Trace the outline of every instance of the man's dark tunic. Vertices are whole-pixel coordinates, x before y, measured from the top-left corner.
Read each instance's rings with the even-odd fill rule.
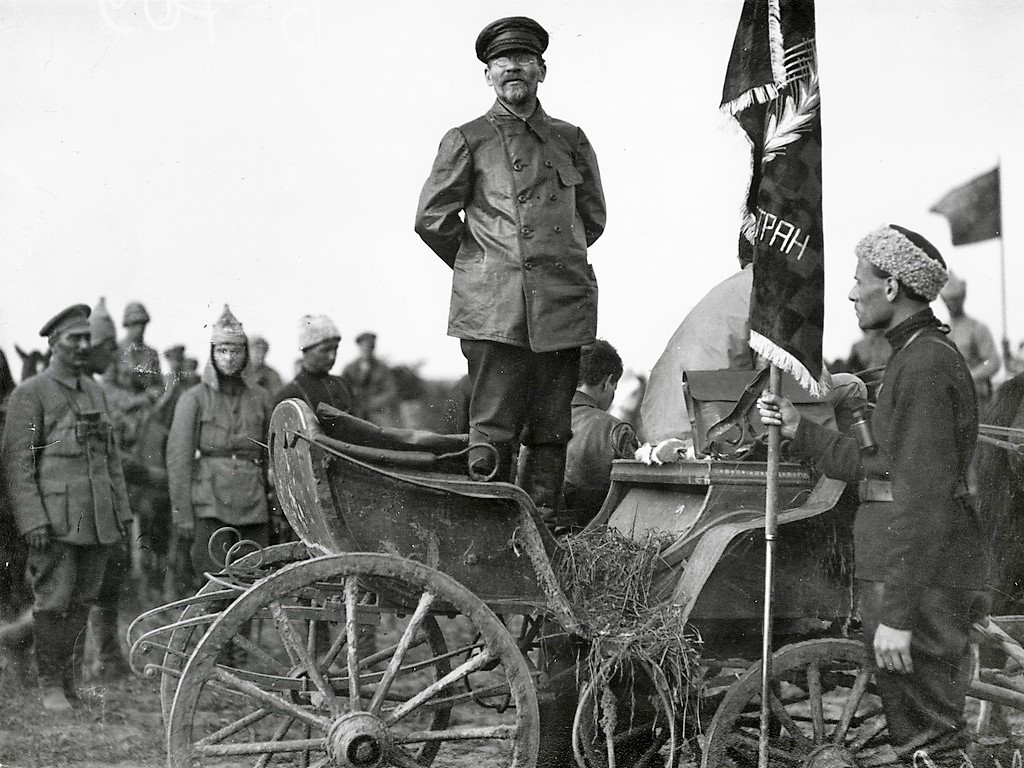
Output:
[[[967,680],[966,653],[973,608],[985,588],[989,562],[988,542],[967,489],[967,474],[977,437],[978,419],[974,387],[966,362],[946,338],[930,309],[920,311],[885,334],[894,351],[886,370],[871,423],[879,449],[876,456],[862,456],[855,440],[803,419],[791,446],[796,453],[815,460],[819,469],[828,476],[851,481],[866,479],[890,481],[892,501],[863,500],[855,519],[855,565],[866,641],[871,642],[878,624],[912,632],[912,654],[915,671],[908,676],[877,669],[876,678],[885,706],[892,742],[898,753],[909,757],[916,748],[926,748],[939,763],[962,746],[960,728]]]
[[[347,384],[339,377],[328,374],[313,374],[302,370],[293,381],[283,387],[273,397],[273,407],[286,399],[293,398],[302,399],[315,411],[318,405],[322,402],[347,413],[353,412],[353,396]]]
[[[639,442],[631,425],[598,408],[596,400],[578,389],[572,399],[572,437],[568,443],[564,491],[567,509],[578,516],[577,522],[584,525],[598,512],[610,488],[612,463],[614,459],[633,458]]]

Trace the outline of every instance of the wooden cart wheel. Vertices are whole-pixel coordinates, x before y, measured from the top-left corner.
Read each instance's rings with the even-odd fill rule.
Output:
[[[317,558],[288,565],[251,587],[213,623],[188,660],[174,698],[168,730],[168,753],[171,767],[285,765],[362,768],[391,765],[410,768],[470,759],[479,764],[534,768],[539,736],[537,700],[527,663],[503,624],[483,602],[450,577],[419,563],[390,555],[354,553]],[[365,605],[364,578],[378,584],[392,581],[403,594],[415,587],[419,595],[415,607],[372,625],[378,606]],[[244,670],[226,669],[217,661],[246,624],[263,624],[260,650]],[[327,650],[305,626],[301,598],[316,592],[321,603],[334,605],[337,613]],[[441,627],[429,615],[435,602],[459,613]],[[481,718],[478,702],[507,702],[511,704]],[[287,678],[291,685],[279,691],[273,683]],[[270,668],[270,677],[262,677],[258,663]]]
[[[799,766],[803,768],[839,768],[843,766],[894,766],[900,764],[887,741],[888,732],[880,698],[873,686],[872,666],[862,642],[845,639],[820,639],[785,646],[774,654],[772,665],[772,714],[769,760],[773,766]],[[726,766],[757,766],[761,697],[761,667],[759,663],[752,666],[729,688],[705,735],[702,768],[722,768]]]
[[[661,670],[642,663],[634,663],[627,669],[618,669],[608,677],[608,684],[597,687],[592,680],[586,683],[580,693],[573,728],[573,748],[579,768],[650,768],[677,768],[681,760],[682,752],[677,743],[677,725],[668,684]]]
[[[197,600],[186,606],[176,622],[179,626],[170,630],[160,672],[160,686],[161,708],[165,725],[169,722],[171,706],[183,668],[200,640],[216,618],[242,591],[235,592],[215,582],[208,582],[196,593]],[[267,547],[238,559],[235,565],[240,568],[265,569],[268,575],[286,564],[308,559],[309,554],[302,542],[291,542]],[[219,663],[229,666],[230,659],[224,658]],[[217,600],[217,595],[225,595],[224,601]]]

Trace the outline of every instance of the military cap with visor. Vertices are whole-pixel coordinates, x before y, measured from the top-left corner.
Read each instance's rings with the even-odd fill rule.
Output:
[[[85,333],[91,332],[89,321],[91,310],[87,304],[75,304],[63,310],[48,321],[39,331],[39,335],[43,337],[52,337],[70,331]]]
[[[541,57],[548,46],[549,38],[547,31],[538,23],[531,18],[520,16],[501,18],[487,25],[477,37],[475,47],[477,58],[485,64],[502,55],[514,52],[522,52],[531,53]]]

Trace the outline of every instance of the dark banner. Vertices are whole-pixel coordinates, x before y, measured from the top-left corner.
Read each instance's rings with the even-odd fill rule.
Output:
[[[949,192],[931,208],[932,212],[938,213],[946,217],[950,226],[952,243],[956,246],[978,242],[999,237],[1001,232],[1000,172],[998,167]]]
[[[745,0],[724,83],[722,106],[734,116],[752,143],[751,181],[741,239],[749,243],[754,255],[754,277],[750,311],[751,347],[759,354],[792,375],[812,394],[823,394],[822,341],[824,314],[824,280],[820,101],[813,0]]]

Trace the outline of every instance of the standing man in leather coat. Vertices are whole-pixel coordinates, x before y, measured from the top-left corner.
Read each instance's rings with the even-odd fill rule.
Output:
[[[488,113],[446,133],[419,199],[415,228],[419,235],[454,272],[448,334],[460,339],[470,374],[470,441],[492,445],[497,455],[485,447],[470,450],[469,475],[509,480],[514,443],[521,439],[525,451],[519,482],[550,522],[557,521],[570,427],[571,401],[576,388],[580,347],[596,340],[597,282],[586,251],[603,232],[607,216],[596,156],[582,129],[548,115],[537,100],[538,87],[548,73],[543,57],[549,34],[535,21],[525,17],[508,17],[491,23],[477,36],[476,55],[485,64],[484,77],[498,97]]]

